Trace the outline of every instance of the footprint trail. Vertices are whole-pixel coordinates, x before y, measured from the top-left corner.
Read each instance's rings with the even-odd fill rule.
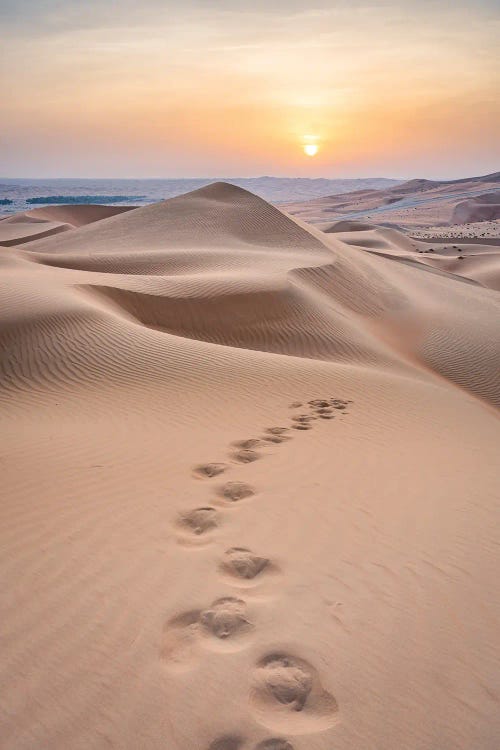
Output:
[[[337,721],[338,708],[336,700],[323,686],[315,668],[301,657],[283,652],[271,652],[259,660],[249,678],[249,706],[257,722],[270,729],[289,734],[302,734],[324,731]],[[233,652],[245,648],[256,626],[249,617],[245,600],[235,596],[221,596],[207,607],[179,614],[168,621],[164,629],[160,654],[163,661],[174,669],[192,668],[203,649]],[[282,445],[293,438],[289,430],[306,431],[313,429],[316,420],[331,420],[348,415],[347,407],[354,402],[334,397],[312,399],[306,403],[294,401],[289,408],[303,410],[290,416],[290,426],[273,426],[265,428],[263,437],[235,440],[229,456],[233,466],[251,464],[265,455],[257,450]],[[224,583],[241,589],[258,584],[280,570],[272,559],[241,546],[232,546],[222,554],[217,569]],[[185,544],[207,543],[213,540],[224,514],[215,508],[209,505],[182,512],[175,523],[178,538]],[[256,491],[249,483],[234,479],[216,487],[216,504],[235,508],[243,501],[254,502]],[[243,750],[248,747],[247,739],[237,734],[227,734],[215,739],[207,750]],[[211,480],[229,470],[232,466],[223,462],[211,462],[193,467],[194,478]],[[294,750],[292,743],[284,737],[274,736],[253,745],[254,750]]]

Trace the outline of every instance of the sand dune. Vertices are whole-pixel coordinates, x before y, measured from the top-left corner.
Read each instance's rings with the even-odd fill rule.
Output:
[[[36,209],[0,219],[0,246],[12,246],[47,237],[62,232],[130,210],[129,206],[105,206],[88,204],[86,205],[50,206]]]
[[[424,242],[411,238],[396,230],[364,223],[344,220],[327,225],[322,229],[325,233],[332,234],[345,243],[391,259],[413,264],[422,264],[476,281],[483,286],[500,291],[500,245],[488,245],[488,240],[469,242],[463,240],[436,238]]]
[[[407,750],[496,749],[500,732],[499,703],[498,490],[497,464],[500,342],[498,335],[498,248],[472,245],[432,247],[390,229],[344,221],[321,230],[306,225],[240,188],[220,183],[153,205],[112,215],[51,208],[18,224],[63,223],[66,230],[30,241],[1,250],[1,303],[2,557],[3,623],[1,737],[7,748],[107,748],[189,750]]]
[[[320,197],[300,202],[285,202],[282,207],[294,216],[316,225],[342,220],[356,220],[367,221],[412,232],[463,224],[470,221],[488,221],[497,217],[497,210],[494,206],[498,201],[500,172],[483,176],[447,181],[435,181],[416,179],[383,189],[365,190]],[[466,227],[462,236],[467,236]],[[461,236],[455,231],[455,236]]]

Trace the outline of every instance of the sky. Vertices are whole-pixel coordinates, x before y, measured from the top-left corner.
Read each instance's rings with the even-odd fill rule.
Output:
[[[0,0],[1,47],[0,54],[0,174],[5,177],[82,177],[299,176],[341,178],[370,176],[448,178],[485,174],[500,169],[500,72],[497,48],[500,31],[500,0],[278,0],[141,0]],[[304,145],[317,145],[316,156],[305,155]]]

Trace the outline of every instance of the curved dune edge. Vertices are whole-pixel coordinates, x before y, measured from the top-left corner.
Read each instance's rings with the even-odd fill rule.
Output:
[[[497,244],[488,244],[487,240],[482,243],[474,243],[464,240],[435,238],[424,242],[404,235],[396,230],[352,221],[347,222],[341,221],[323,229],[327,235],[334,231],[336,239],[374,254],[412,264],[416,263],[475,281],[483,286],[499,291],[500,249]]]
[[[489,247],[458,261],[455,249],[425,254],[394,230],[352,225],[332,234],[309,228],[243,190],[218,184],[178,198],[109,217],[16,247],[4,248],[0,255],[0,428],[2,436],[1,584],[5,597],[0,675],[9,686],[0,713],[6,746],[225,750],[350,750],[354,747],[493,749],[500,730],[497,695],[497,624],[498,432],[498,293],[487,286],[495,280],[496,252]]]
[[[5,217],[0,220],[0,246],[14,246],[38,240],[113,216],[133,209],[133,206],[123,206],[77,205],[57,205],[34,209],[26,212]]]

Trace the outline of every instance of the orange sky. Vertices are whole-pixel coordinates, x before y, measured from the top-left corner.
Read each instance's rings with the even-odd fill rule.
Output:
[[[261,2],[189,0],[183,4],[146,0],[142,3],[68,0],[20,0],[2,12],[7,38],[1,54],[3,176],[247,176],[265,174],[340,177],[381,175],[395,177],[450,177],[489,172],[498,167],[499,75],[495,50],[500,28],[494,2],[454,3],[436,1],[318,2]],[[319,151],[312,159],[303,154],[304,135],[316,135]]]

